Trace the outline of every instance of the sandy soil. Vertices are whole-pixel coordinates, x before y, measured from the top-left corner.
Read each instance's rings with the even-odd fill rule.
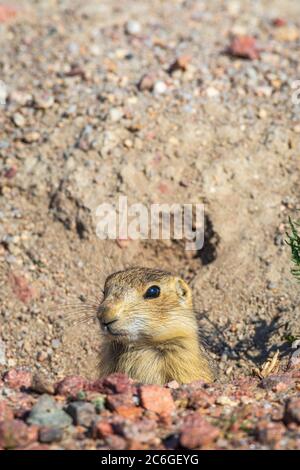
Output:
[[[249,373],[279,348],[283,361],[289,351],[289,338],[299,335],[299,288],[290,273],[290,252],[284,241],[289,216],[296,218],[299,195],[300,106],[292,102],[292,83],[300,77],[299,47],[300,43],[299,15],[300,5],[296,0],[232,1],[104,1],[19,1],[9,19],[0,20],[0,79],[7,85],[8,94],[0,112],[0,221],[1,290],[0,333],[0,370],[22,365],[44,373],[56,379],[72,373],[95,378],[99,342],[98,327],[94,321],[77,325],[75,319],[81,308],[100,294],[104,279],[110,272],[134,263],[170,269],[186,278],[193,288],[201,330],[224,375],[230,377]],[[182,243],[158,241],[115,242],[98,240],[95,233],[94,210],[101,202],[117,201],[119,194],[127,195],[130,202],[204,203],[206,211],[206,238],[203,250],[192,255],[184,250]],[[226,52],[233,34],[255,36],[260,52],[258,58],[251,60],[234,57]],[[189,55],[188,66],[171,73],[170,68],[176,58]],[[145,74],[150,82],[150,90],[141,90],[137,85]],[[163,93],[157,93],[157,82],[164,82]],[[272,24],[275,18],[283,19],[287,24]],[[67,308],[64,303],[79,306]]]

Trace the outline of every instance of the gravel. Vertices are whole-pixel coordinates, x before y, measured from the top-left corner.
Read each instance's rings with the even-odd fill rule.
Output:
[[[46,445],[48,449],[124,449],[128,450],[151,449],[168,450],[199,449],[295,449],[299,448],[300,404],[299,392],[300,371],[296,367],[269,377],[269,387],[256,377],[241,378],[229,383],[206,384],[200,381],[185,385],[170,383],[165,386],[143,385],[137,384],[121,374],[114,374],[102,380],[88,381],[82,377],[73,378],[73,385],[77,382],[85,383],[85,392],[80,394],[80,399],[67,395],[38,395],[29,389],[23,391],[3,385],[0,377],[0,449],[24,449]],[[95,403],[101,395],[102,405],[96,412]],[[58,391],[63,388],[52,383],[52,387]]]

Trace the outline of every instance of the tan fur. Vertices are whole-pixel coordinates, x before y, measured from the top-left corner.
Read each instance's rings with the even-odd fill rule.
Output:
[[[103,329],[108,330],[104,325],[113,322],[109,326],[109,331],[104,332],[101,355],[100,372],[102,377],[114,372],[122,372],[143,383],[164,384],[172,380],[182,383],[188,383],[192,381],[201,379],[210,382],[214,380],[214,372],[207,354],[199,340],[197,324],[193,306],[191,291],[185,282],[179,278],[163,271],[144,268],[132,268],[111,275],[105,282],[104,298],[98,310],[98,317]],[[150,299],[145,299],[144,294],[151,285],[158,285],[162,291],[158,298]]]

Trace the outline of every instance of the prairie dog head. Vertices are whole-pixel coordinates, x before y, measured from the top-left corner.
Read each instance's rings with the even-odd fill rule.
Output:
[[[191,332],[195,330],[195,315],[193,310],[192,295],[190,288],[182,279],[167,272],[145,268],[131,268],[110,275],[105,282],[103,300],[98,309],[97,314],[103,332],[108,339],[125,343],[144,342],[151,344],[157,344],[189,336]]]

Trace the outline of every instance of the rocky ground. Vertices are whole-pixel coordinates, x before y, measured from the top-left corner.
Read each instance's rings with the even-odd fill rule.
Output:
[[[7,377],[1,385],[0,418],[0,447],[28,446],[32,441],[63,440],[59,446],[135,446],[141,425],[146,433],[140,445],[198,447],[214,445],[222,447],[273,446],[287,448],[299,447],[299,404],[297,400],[297,378],[288,370],[280,381],[264,389],[258,376],[265,361],[279,351],[280,368],[284,371],[299,331],[299,287],[290,272],[290,253],[285,241],[289,216],[298,219],[299,195],[300,108],[293,86],[300,77],[300,4],[295,0],[228,1],[166,0],[118,2],[114,0],[60,1],[36,1],[0,2],[0,262],[0,373],[20,367],[28,378],[21,393]],[[97,300],[106,275],[132,263],[170,269],[186,278],[192,287],[199,316],[199,328],[218,364],[223,385],[186,387],[164,392],[171,407],[168,415],[146,408],[141,387],[112,395],[113,385],[96,385],[99,342],[98,325],[92,320],[81,324],[75,320]],[[176,241],[102,241],[97,238],[95,211],[101,202],[117,202],[118,195],[127,195],[130,202],[204,203],[206,212],[205,248],[193,254]],[[77,405],[69,407],[61,391],[55,398],[57,404],[66,408],[66,434],[44,438],[34,422],[30,428],[23,423],[38,396],[29,391],[32,377],[37,374],[55,383],[70,375],[80,375],[90,381],[84,394],[93,420],[76,425]],[[201,428],[212,438],[190,444],[183,428]],[[115,399],[102,397],[95,416],[95,394],[107,394]],[[18,439],[9,445],[10,425]],[[118,425],[120,406],[127,410]],[[135,422],[131,436],[127,420]],[[247,386],[252,401],[247,403]],[[17,421],[11,421],[13,409]],[[1,416],[8,417],[3,425]]]
[[[0,449],[30,449],[34,450],[55,449],[108,449],[127,450],[154,449],[158,450],[175,449],[300,449],[299,427],[300,423],[300,369],[277,375],[271,375],[261,381],[250,377],[244,377],[223,385],[217,384],[209,385],[198,381],[181,387],[174,381],[163,387],[152,385],[139,385],[121,374],[114,374],[102,380],[91,381],[77,376],[71,376],[56,384],[22,370],[14,369],[6,372],[0,385]]]

